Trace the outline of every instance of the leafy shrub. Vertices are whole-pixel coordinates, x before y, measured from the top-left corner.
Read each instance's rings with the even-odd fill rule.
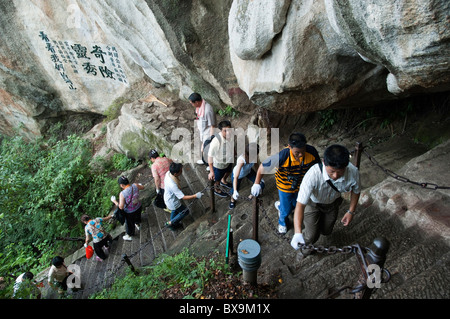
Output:
[[[112,162],[113,168],[117,170],[124,171],[131,169],[137,166],[138,162],[130,158],[128,158],[125,154],[119,153],[115,153],[112,158]]]
[[[161,255],[154,261],[152,266],[141,268],[141,276],[136,276],[130,271],[123,277],[116,280],[111,288],[105,289],[98,293],[91,295],[90,299],[153,299],[161,297],[161,292],[165,289],[177,286],[182,291],[186,293],[185,298],[193,298],[201,295],[204,288],[210,279],[214,277],[214,271],[218,269],[228,272],[227,265],[216,257],[195,257],[185,248],[182,252],[176,255],[172,256],[165,254]]]
[[[320,117],[319,132],[323,133],[331,129],[331,128],[337,121],[337,116],[336,112],[332,109],[327,110],[319,111],[318,113]]]
[[[45,141],[41,139],[30,143],[19,137],[3,137],[0,147],[0,177],[3,181],[0,185],[0,260],[0,275],[21,272],[31,269],[43,269],[48,266],[49,258],[43,265],[41,258],[48,256],[61,249],[53,240],[60,236],[80,236],[83,232],[79,218],[84,213],[95,217],[107,215],[112,206],[109,197],[119,191],[117,182],[103,174],[91,170],[89,163],[92,155],[89,143],[80,137],[73,135],[64,140],[57,141],[51,138]]]
[[[234,118],[239,116],[239,111],[235,110],[232,106],[229,105],[224,108],[226,109],[222,109],[218,110],[218,114],[221,116]]]

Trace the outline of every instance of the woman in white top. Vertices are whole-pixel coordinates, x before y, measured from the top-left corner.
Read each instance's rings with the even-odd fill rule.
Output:
[[[248,178],[253,183],[255,182],[256,172],[253,168],[257,162],[257,158],[259,153],[259,146],[255,143],[251,143],[246,145],[244,154],[240,155],[237,160],[236,166],[234,168],[231,176],[232,182],[231,194],[232,194],[231,200],[229,205],[229,209],[233,209],[239,196],[239,190],[241,182],[244,177]],[[260,185],[262,190],[264,188],[264,182],[262,179]],[[251,198],[252,194],[248,197]]]

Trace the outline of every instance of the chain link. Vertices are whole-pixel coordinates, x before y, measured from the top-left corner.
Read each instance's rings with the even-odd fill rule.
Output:
[[[387,169],[382,166],[364,149],[363,148],[363,153],[367,156],[370,161],[371,162],[386,173],[388,175],[399,181],[406,183],[410,183],[416,185],[417,185],[423,188],[435,190],[440,189],[450,189],[450,187],[448,186],[438,186],[438,185],[434,183],[420,182],[413,181],[403,176],[401,176],[389,169]]]
[[[339,248],[335,246],[329,246],[329,247],[321,245],[316,246],[311,244],[299,244],[299,250],[308,250],[315,251],[318,253],[336,254],[337,253],[346,254],[350,254],[355,252],[355,247],[350,245]],[[266,210],[263,205],[263,200],[258,198],[259,207],[263,213],[263,218],[266,220],[270,227],[279,238],[283,239],[290,244],[289,238],[284,235],[279,233],[276,226],[272,221],[272,218],[269,217]]]

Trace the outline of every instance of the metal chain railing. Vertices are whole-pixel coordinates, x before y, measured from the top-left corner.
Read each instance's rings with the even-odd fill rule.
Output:
[[[359,168],[360,154],[364,153],[372,163],[382,170],[388,175],[402,182],[410,183],[424,188],[436,190],[439,189],[450,189],[450,186],[440,186],[434,183],[413,181],[407,178],[397,174],[391,170],[385,168],[378,163],[375,158],[368,153],[360,143],[357,143],[356,150],[351,154],[359,153],[356,163]],[[363,251],[367,251],[369,248],[361,248],[358,244],[341,247],[306,244],[299,244],[299,250],[307,250],[329,255],[338,253],[347,255],[352,253],[361,255]],[[284,234],[279,234],[276,225],[274,225],[263,204],[263,200],[259,198],[247,197],[239,195],[237,200],[250,201],[256,201],[254,208],[263,212],[263,218],[276,235],[278,237],[285,240],[290,244],[289,238],[285,237]],[[111,273],[106,279],[115,275],[117,271],[125,265],[126,261],[134,257],[149,245],[153,239],[145,243],[141,244],[139,248],[129,256],[125,255],[120,264],[113,269],[111,269]],[[210,185],[212,186],[207,186],[200,192],[205,192],[207,189],[211,190],[211,196],[215,196],[212,191],[214,189],[220,190],[228,196],[232,196],[229,192],[229,188],[222,185]],[[359,279],[360,286],[352,289],[352,293],[358,293],[365,287],[365,283]],[[363,268],[363,276],[361,277],[367,278],[368,274],[367,267]],[[188,210],[195,202],[195,200],[193,200],[182,213]],[[165,228],[163,228],[153,237],[161,236]],[[214,213],[215,207],[214,200],[212,197],[212,210]],[[89,289],[93,289],[102,284],[98,284],[96,286],[89,287]],[[341,288],[341,290],[352,287],[346,286],[348,287]],[[387,273],[389,272],[385,269],[381,269]],[[254,221],[254,228],[256,226]]]
[[[382,267],[384,264],[386,258],[386,254],[390,244],[383,238],[376,238],[374,241],[378,251],[374,251],[366,247],[362,247],[358,244],[344,246],[339,248],[335,246],[329,246],[306,244],[299,244],[299,248],[301,251],[305,250],[314,251],[318,253],[332,255],[339,253],[344,255],[355,254],[361,271],[361,274],[355,287],[349,286],[342,287],[335,292],[327,296],[327,299],[333,298],[344,290],[350,290],[350,293],[353,294],[355,299],[369,299],[374,289],[374,286],[369,287],[368,284],[370,280],[374,279],[373,274],[369,268],[368,262],[373,265],[377,265],[380,273],[377,274],[379,283],[387,283],[390,279],[390,272],[386,269]],[[279,233],[276,226],[272,221],[263,205],[263,201],[259,198],[255,198],[256,204],[262,210],[264,220],[266,220],[270,228],[277,237],[287,241],[290,244],[289,238],[284,235]],[[381,278],[382,274],[385,274],[385,278]]]
[[[423,188],[435,190],[440,189],[450,189],[450,186],[440,186],[434,183],[426,182],[419,182],[413,181],[403,176],[397,174],[391,170],[386,168],[382,166],[376,161],[374,157],[369,154],[365,149],[363,149],[363,153],[367,156],[370,162],[375,165],[383,171],[388,175],[399,181],[407,183],[410,183],[419,186]]]
[[[357,143],[356,150],[351,153],[359,153],[356,162],[359,168],[360,154],[364,153],[372,163],[382,170],[388,175],[402,182],[410,183],[424,188],[436,190],[439,189],[450,189],[448,186],[440,186],[434,183],[422,182],[416,182],[397,174],[391,170],[385,168],[378,163],[373,156],[368,153],[360,143]],[[362,248],[357,244],[340,247],[306,244],[300,244],[299,247],[301,251],[305,250],[314,251],[318,253],[331,255],[339,253],[345,255],[352,254],[362,254],[362,250],[367,251],[369,248]],[[129,260],[133,258],[155,240],[158,236],[162,236],[166,227],[164,227],[148,241],[140,245],[140,247],[130,255],[123,255],[121,262],[113,268],[106,270],[111,272],[104,281],[88,288],[89,290],[93,290],[102,286],[121,269],[127,263],[134,272],[134,269]],[[276,236],[290,243],[289,239],[282,234],[278,233],[276,225],[274,225],[265,208],[262,199],[251,196],[248,197],[239,195],[237,200],[250,201],[255,201],[254,209],[258,211],[260,208],[263,214],[263,218],[267,223]],[[233,196],[229,192],[230,188],[222,185],[211,185],[206,187],[201,191],[202,193],[207,190],[211,190],[211,196],[214,196],[213,190],[216,189],[224,193],[228,196]],[[361,284],[361,278],[359,287],[352,289],[353,293],[360,292],[365,287],[365,283]],[[193,200],[181,213],[186,212],[197,201]],[[215,208],[214,198],[211,198],[212,211],[214,212]],[[362,277],[368,278],[367,267],[361,267],[367,271]],[[257,227],[258,220],[254,221],[254,227]],[[388,273],[387,269],[382,270]],[[257,240],[257,230],[255,239]],[[257,213],[255,218],[258,219]],[[344,287],[343,289],[352,287]]]
[[[299,247],[300,250],[308,250],[315,251],[319,253],[335,254],[338,253],[347,254],[354,253],[355,250],[353,246],[346,246],[339,248],[335,246],[331,246],[327,247],[322,245],[318,245],[318,246],[310,244],[300,244]],[[278,238],[285,240],[290,246],[290,239],[283,234],[280,234],[277,229],[276,225],[272,222],[272,218],[269,217],[266,209],[264,208],[262,199],[257,198],[256,200],[259,202],[259,206],[263,213],[263,218],[267,223]]]

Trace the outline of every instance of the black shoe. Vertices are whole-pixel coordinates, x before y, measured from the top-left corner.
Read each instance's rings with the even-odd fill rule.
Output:
[[[228,188],[231,188],[232,186],[232,184],[228,182],[226,183],[220,182],[220,185],[224,186]]]
[[[214,191],[214,194],[218,196],[224,198],[228,196],[223,192]]]
[[[230,201],[229,208],[230,209],[234,209],[235,207],[235,202]]]

